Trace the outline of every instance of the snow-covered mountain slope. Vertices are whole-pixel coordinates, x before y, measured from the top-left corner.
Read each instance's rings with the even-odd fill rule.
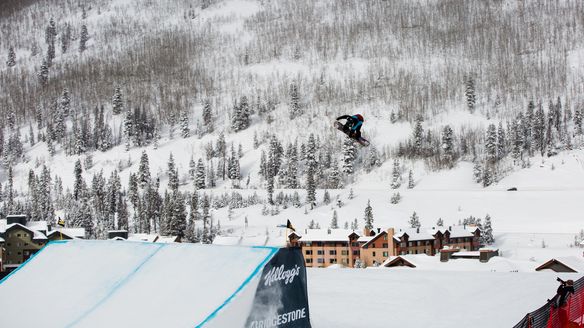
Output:
[[[321,1],[128,1],[100,0],[88,6],[46,0],[19,7],[3,18],[0,46],[2,58],[9,58],[9,48],[14,47],[16,65],[0,65],[0,109],[4,140],[3,190],[8,189],[8,168],[12,166],[16,205],[4,206],[5,211],[30,210],[30,169],[40,176],[43,165],[62,180],[63,196],[50,188],[55,211],[76,218],[82,199],[70,200],[75,192],[75,163],[80,160],[93,222],[97,227],[104,210],[99,211],[92,181],[102,171],[105,178],[117,170],[121,183],[120,198],[127,199],[131,230],[140,230],[136,222],[143,204],[129,199],[131,174],[138,174],[142,152],[147,152],[152,182],[158,178],[160,198],[169,186],[168,161],[172,153],[179,176],[179,191],[193,193],[195,183],[189,174],[191,160],[204,162],[208,185],[198,193],[213,196],[211,214],[226,234],[268,234],[278,239],[283,231],[275,226],[290,219],[300,231],[313,221],[327,228],[336,209],[340,227],[357,219],[361,230],[366,203],[372,202],[375,226],[405,228],[414,210],[425,227],[431,227],[441,217],[448,226],[472,216],[492,215],[495,232],[556,233],[575,234],[583,227],[584,166],[583,138],[577,122],[582,92],[582,48],[581,3],[566,0],[547,5],[517,1],[454,4],[443,1],[374,1],[356,4]],[[339,114],[361,113],[365,118],[363,132],[373,147],[356,149],[350,162],[354,173],[348,173],[346,139],[330,125]],[[298,152],[297,189],[290,188],[289,176],[279,172],[273,183],[273,198],[293,198],[296,191],[300,202],[277,200],[269,204],[269,181],[261,157],[281,156],[281,172],[287,172],[293,162],[287,152],[293,148]],[[306,200],[310,162],[305,159],[311,133],[316,137],[316,205],[313,210]],[[56,49],[46,86],[37,79],[42,59],[48,55],[51,16],[55,22]],[[239,179],[220,178],[219,169],[232,156],[231,145],[238,152]],[[491,124],[505,131],[494,158],[489,158],[492,145],[486,132]],[[258,202],[228,205],[218,200],[223,194],[232,203],[232,191],[244,197],[258,194]],[[475,166],[490,174],[491,186],[473,181]],[[116,115],[112,98],[116,86],[121,88],[123,109]],[[399,160],[401,186],[394,190],[389,187],[395,178],[392,161]],[[90,31],[86,50],[79,52],[82,24]],[[234,119],[244,102],[249,105],[245,125]],[[97,128],[93,108],[104,106],[103,127]],[[153,229],[164,229],[171,216],[152,219]],[[338,164],[341,185],[331,186],[329,179]],[[65,87],[71,96],[67,116],[61,98]],[[209,102],[213,130],[205,120],[204,107]],[[116,229],[120,212],[117,205],[111,211]],[[219,155],[220,134],[225,136],[224,156]],[[414,189],[406,188],[410,169],[414,177]],[[24,144],[21,152],[8,141],[18,139]],[[454,130],[451,139],[443,137],[446,125]],[[389,203],[396,191],[402,196],[398,204]],[[377,150],[378,165],[371,165],[372,150]],[[325,189],[330,194],[331,204],[324,203]],[[534,100],[533,117],[526,108]],[[541,106],[543,128],[536,113]],[[216,176],[211,187],[209,170]],[[36,141],[31,146],[29,128]],[[67,38],[67,23],[73,32]],[[517,192],[505,191],[516,186]]]

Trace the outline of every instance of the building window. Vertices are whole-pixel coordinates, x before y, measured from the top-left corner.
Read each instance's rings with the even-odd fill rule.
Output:
[[[388,257],[388,252],[383,252],[383,257]]]
[[[318,258],[317,261],[317,263],[321,263],[320,264],[324,263],[324,259],[322,258]]]
[[[358,250],[353,250],[353,254],[354,256],[358,256],[360,253],[360,251]]]
[[[312,250],[306,250],[305,253],[307,255],[312,255]]]
[[[376,257],[374,256],[376,256],[376,252],[374,250],[372,253],[372,256]]]
[[[382,246],[382,248],[388,248],[388,243],[383,243]]]
[[[348,256],[349,255],[349,251],[347,250],[342,250],[341,253],[343,256]]]
[[[329,253],[329,255],[336,255],[336,250],[330,250]]]
[[[388,236],[386,235],[385,234],[383,238],[385,238],[383,240],[387,241],[388,240]]]
[[[307,260],[306,258],[306,263],[308,264],[312,263],[312,259],[308,258]]]
[[[332,264],[338,263],[337,262],[337,260],[335,259],[329,259],[329,263]]]
[[[324,255],[324,250],[317,250],[317,255]]]

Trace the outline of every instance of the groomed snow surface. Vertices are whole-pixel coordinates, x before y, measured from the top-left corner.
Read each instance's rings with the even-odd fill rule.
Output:
[[[0,327],[203,327],[229,327],[235,322],[244,323],[249,313],[263,265],[277,252],[276,248],[255,248],[217,247],[189,244],[157,244],[137,242],[109,241],[73,241],[64,243],[51,243],[36,256],[0,284]],[[34,305],[23,306],[31,300],[39,300]]]

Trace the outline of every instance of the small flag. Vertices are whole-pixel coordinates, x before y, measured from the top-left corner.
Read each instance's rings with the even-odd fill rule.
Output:
[[[290,221],[291,220],[287,220],[287,224],[286,226],[287,228],[293,230],[291,231],[295,231],[295,229],[292,225]]]
[[[65,221],[61,218],[59,217],[57,224],[62,227],[66,226],[65,225]]]

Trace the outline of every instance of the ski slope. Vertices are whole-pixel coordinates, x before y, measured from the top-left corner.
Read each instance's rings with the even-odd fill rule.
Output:
[[[189,244],[157,244],[137,242],[103,241],[74,241],[51,243],[13,274],[5,278],[0,284],[0,327],[206,327],[228,327],[245,322],[252,306],[262,267],[276,254],[277,248],[257,247],[251,248],[217,247]],[[32,306],[21,306],[25,300],[39,300],[48,298],[52,301]]]

